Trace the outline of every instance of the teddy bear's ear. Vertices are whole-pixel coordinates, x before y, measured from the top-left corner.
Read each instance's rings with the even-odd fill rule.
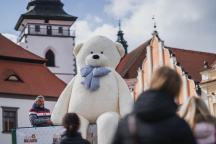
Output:
[[[115,42],[117,49],[121,57],[122,58],[125,54],[125,50],[121,43]]]
[[[81,43],[76,46],[75,47],[73,51],[73,52],[76,57],[80,49],[83,45],[83,43]]]

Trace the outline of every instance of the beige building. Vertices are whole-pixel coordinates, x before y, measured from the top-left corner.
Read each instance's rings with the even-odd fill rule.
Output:
[[[204,98],[209,107],[210,111],[212,115],[216,116],[216,61],[213,63],[209,66],[208,67],[208,62],[205,62],[206,66],[204,68],[200,73],[202,77],[202,80],[200,84],[199,84],[202,90],[202,94],[203,100]]]
[[[204,61],[208,61],[209,63],[213,63],[216,59],[216,54],[180,49],[168,47],[164,45],[164,41],[159,38],[157,31],[154,31],[152,38],[125,56],[120,63],[116,69],[123,78],[124,78],[132,92],[135,101],[138,98],[139,94],[148,89],[151,76],[155,69],[161,66],[168,66],[177,71],[181,78],[183,83],[180,93],[179,98],[175,101],[177,101],[179,105],[183,104],[186,99],[190,96],[204,95],[199,84],[201,81],[201,77],[200,72],[204,66]],[[132,86],[134,83],[134,87]]]

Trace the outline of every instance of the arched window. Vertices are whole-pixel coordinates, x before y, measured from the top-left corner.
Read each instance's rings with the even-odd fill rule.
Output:
[[[48,50],[45,55],[45,58],[49,61],[46,62],[46,66],[49,66],[54,67],[55,65],[55,57],[54,53],[50,50]]]

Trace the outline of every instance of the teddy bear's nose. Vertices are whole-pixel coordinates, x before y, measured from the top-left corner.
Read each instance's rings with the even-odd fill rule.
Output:
[[[93,55],[93,59],[99,59],[99,56],[97,55]]]

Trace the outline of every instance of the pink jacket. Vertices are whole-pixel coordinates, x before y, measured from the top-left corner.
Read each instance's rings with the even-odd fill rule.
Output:
[[[215,143],[215,128],[214,124],[207,123],[203,122],[199,123],[197,123],[194,130],[194,135],[197,141],[197,144],[204,144]]]

